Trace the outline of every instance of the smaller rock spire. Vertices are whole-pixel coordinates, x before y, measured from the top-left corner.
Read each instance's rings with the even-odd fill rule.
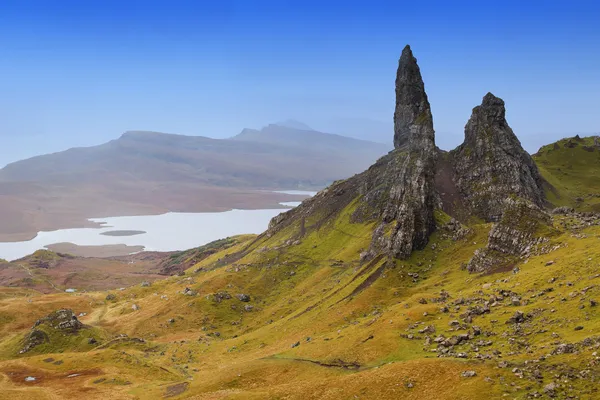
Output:
[[[465,127],[465,142],[453,151],[455,162],[455,182],[476,215],[487,220],[497,220],[502,214],[505,199],[512,194],[527,200],[538,206],[543,206],[544,196],[541,176],[532,158],[523,148],[505,118],[505,102],[491,93],[487,93],[479,106],[474,107],[471,117]]]

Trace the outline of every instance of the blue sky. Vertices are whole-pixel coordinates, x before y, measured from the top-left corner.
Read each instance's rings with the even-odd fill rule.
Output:
[[[402,47],[409,42],[419,61],[432,108],[439,146],[448,149],[462,142],[464,126],[472,109],[489,90],[506,101],[508,121],[529,151],[565,135],[600,132],[600,1],[427,1],[239,1],[193,1],[69,0],[53,1],[3,0],[0,4],[0,164],[31,155],[105,142],[135,129],[217,137],[233,136],[245,127],[258,127],[291,117],[319,129],[333,131],[343,119],[362,118],[389,124],[391,144],[395,70]]]

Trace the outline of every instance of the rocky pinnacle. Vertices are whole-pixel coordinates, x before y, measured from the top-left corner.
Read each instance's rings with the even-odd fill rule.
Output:
[[[528,200],[538,206],[543,206],[544,200],[543,181],[533,159],[522,147],[518,139],[506,121],[504,101],[488,92],[484,97],[481,105],[474,108],[471,117],[465,127],[465,142],[454,151],[456,184],[473,213],[487,220],[497,220],[501,216],[505,199],[512,195]]]
[[[378,249],[384,251],[392,258],[408,258],[414,249],[422,249],[427,243],[430,235],[435,229],[434,211],[436,200],[434,177],[436,153],[432,115],[418,64],[408,44],[404,49],[400,58],[396,81],[396,106],[394,116],[394,144],[396,149],[393,161],[389,164],[385,179],[390,182],[389,196],[386,201],[381,225],[374,233],[372,254]]]
[[[413,150],[434,147],[434,135],[432,115],[419,67],[409,45],[403,49],[400,59],[395,82],[396,102],[394,117],[394,148],[400,148],[409,147]]]
[[[410,47],[406,46],[403,50],[399,61],[395,84],[396,102],[394,116],[394,150],[380,159],[366,171],[333,185],[298,207],[273,219],[267,234],[272,235],[296,222],[299,229],[296,237],[301,239],[306,233],[323,225],[324,218],[334,219],[356,199],[350,222],[355,223],[374,222],[375,226],[369,247],[360,253],[362,262],[384,255],[391,263],[395,259],[407,259],[415,250],[424,249],[436,227],[434,210],[440,210],[452,217],[465,222],[474,215],[489,221],[499,221],[508,205],[523,200],[532,210],[544,205],[543,181],[532,158],[524,150],[506,121],[504,102],[490,93],[485,96],[481,105],[474,108],[473,113],[465,128],[465,142],[451,153],[436,149],[432,113],[419,67]],[[517,231],[499,228],[494,232],[502,232],[507,237]],[[312,225],[308,222],[313,215],[325,216]],[[508,248],[498,245],[493,251]]]

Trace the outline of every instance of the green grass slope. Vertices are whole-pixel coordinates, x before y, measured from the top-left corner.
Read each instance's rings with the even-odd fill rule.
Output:
[[[557,206],[567,206],[574,207],[582,211],[600,211],[600,148],[595,137],[588,137],[584,138],[575,137],[563,139],[550,145],[543,146],[533,157],[542,175],[551,186],[547,189],[546,194],[549,201]]]

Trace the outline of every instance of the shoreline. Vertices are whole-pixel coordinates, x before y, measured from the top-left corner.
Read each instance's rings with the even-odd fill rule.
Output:
[[[285,198],[278,200],[266,199],[257,203],[255,202],[250,203],[246,206],[228,207],[218,207],[214,206],[202,207],[191,206],[176,210],[154,209],[154,211],[146,209],[135,212],[125,212],[124,215],[106,215],[91,217],[87,217],[73,216],[73,221],[62,223],[53,224],[48,227],[39,230],[35,232],[31,231],[26,231],[18,233],[2,233],[0,230],[0,243],[14,243],[31,241],[38,237],[40,234],[53,232],[61,230],[90,228],[97,229],[107,228],[101,220],[104,219],[164,215],[170,213],[188,213],[192,214],[205,213],[217,213],[238,210],[289,209],[289,206],[280,203],[285,202],[300,202],[305,199],[311,197],[313,193],[317,193],[317,191],[282,190],[256,190],[252,193],[274,194]]]

